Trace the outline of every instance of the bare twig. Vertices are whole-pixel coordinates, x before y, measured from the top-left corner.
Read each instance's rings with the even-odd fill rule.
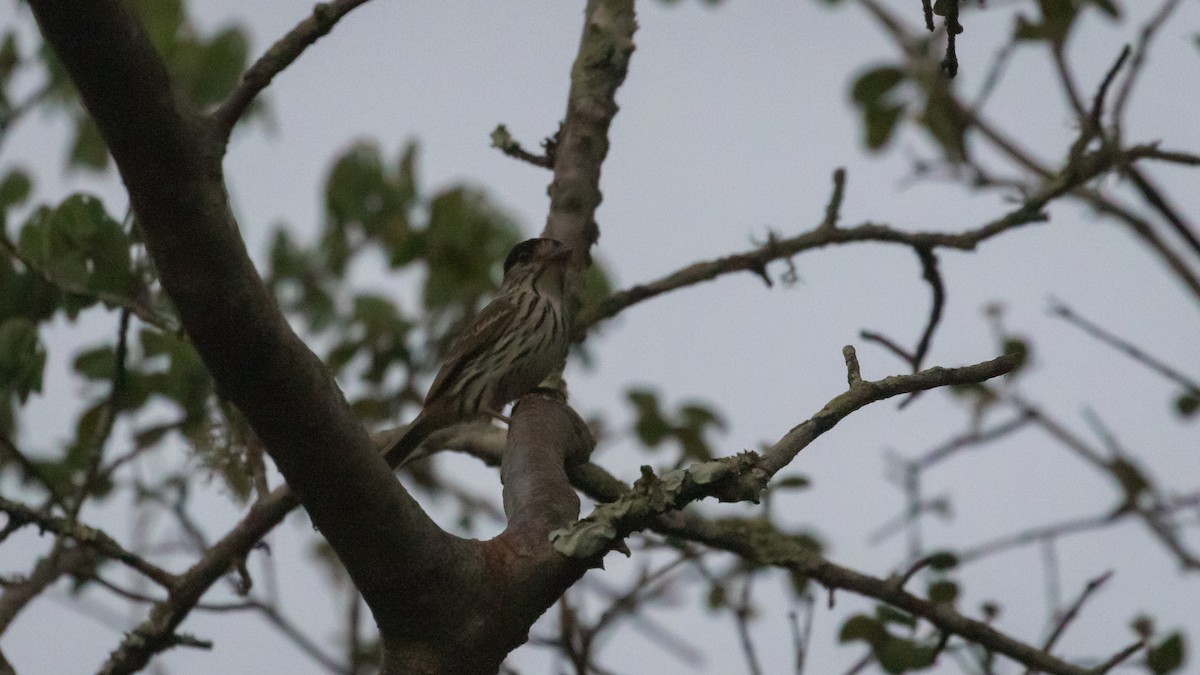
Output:
[[[799,626],[796,611],[789,612],[789,621],[791,625],[795,658],[795,675],[803,675],[811,636],[815,602],[811,594],[807,593],[801,599],[805,613],[803,627]]]
[[[1170,203],[1169,199],[1160,191],[1150,178],[1134,165],[1129,165],[1123,168],[1123,172],[1129,177],[1138,191],[1149,205],[1157,211],[1171,226],[1180,238],[1184,240],[1197,256],[1200,256],[1200,241],[1193,226],[1184,220],[1178,209]]]
[[[75,522],[83,505],[90,496],[99,473],[104,454],[104,450],[121,410],[123,389],[126,372],[126,359],[128,347],[128,331],[131,313],[128,308],[123,308],[119,318],[113,368],[109,394],[104,404],[101,421],[97,426],[93,437],[86,439],[80,438],[78,442],[86,444],[85,449],[88,454],[86,469],[68,514],[68,520]]]
[[[333,0],[317,4],[311,14],[269,48],[242,76],[241,81],[211,115],[214,126],[223,142],[227,142],[232,129],[261,91],[269,85],[273,78],[289,66],[310,46],[329,32],[340,19],[368,0]]]
[[[833,172],[833,181],[834,187],[825,210],[825,217],[819,228],[836,228],[840,217],[840,211],[844,198],[846,182],[846,172],[844,168],[840,167]]]
[[[938,463],[962,449],[980,445],[1004,438],[1025,426],[1029,421],[1029,416],[1020,414],[1013,418],[985,429],[976,429],[955,437],[944,443],[932,449],[913,461],[922,471]]]
[[[1196,381],[1147,353],[1135,345],[1115,335],[1080,315],[1064,303],[1051,298],[1050,305],[1051,314],[1067,321],[1098,340],[1124,353],[1154,371],[1191,392],[1200,395],[1200,384]]]
[[[0,633],[4,632],[24,607],[47,588],[65,575],[71,575],[84,570],[95,564],[96,552],[86,547],[64,547],[57,543],[50,552],[39,559],[28,576],[5,585],[3,593],[0,597]]]
[[[1125,648],[1103,663],[1094,668],[1091,672],[1097,675],[1103,675],[1109,672],[1142,649],[1146,646],[1146,641],[1138,641]]]
[[[741,596],[739,602],[733,609],[739,640],[746,662],[748,672],[752,675],[762,675],[762,670],[749,629],[749,621],[752,615],[751,589],[752,589],[753,574],[747,574],[743,579]]]
[[[546,152],[542,155],[537,155],[528,151],[514,138],[504,124],[499,124],[491,135],[492,145],[511,157],[541,168],[553,169],[554,163],[554,151],[557,143],[552,139],[547,139],[542,143]]]
[[[11,523],[26,524],[36,524],[40,529],[52,532],[61,537],[67,537],[105,557],[121,562],[167,589],[173,588],[177,580],[175,576],[133,553],[126,550],[107,534],[100,530],[75,523],[66,518],[44,514],[20,503],[0,497],[0,511],[7,513]]]
[[[964,31],[959,19],[959,0],[947,0],[945,17],[944,22],[947,40],[944,58],[941,63],[941,69],[950,78],[956,77],[959,66],[956,49],[956,37]]]
[[[1078,615],[1082,607],[1091,596],[1097,591],[1113,576],[1114,572],[1110,570],[1091,580],[1086,584],[1083,590],[1075,601],[1059,618],[1054,628],[1043,644],[1043,650],[1049,653],[1070,624]],[[1026,675],[1031,675],[1033,671],[1029,670]]]
[[[911,353],[901,347],[895,342],[879,333],[865,330],[860,332],[860,337],[880,344],[894,353],[907,362],[913,372],[919,371],[930,347],[933,335],[942,317],[946,299],[945,286],[938,268],[938,260],[931,246],[915,246],[914,250],[919,258],[922,268],[922,277],[930,286],[932,295],[931,306],[928,320],[916,347]],[[900,403],[899,407],[903,408],[913,401],[920,394],[915,392]]]
[[[1141,29],[1139,39],[1134,50],[1129,70],[1116,95],[1113,110],[1113,119],[1114,135],[1119,142],[1121,136],[1120,131],[1123,126],[1124,114],[1131,97],[1131,94],[1144,67],[1151,43],[1158,32],[1180,3],[1180,0],[1165,0],[1160,8]]]

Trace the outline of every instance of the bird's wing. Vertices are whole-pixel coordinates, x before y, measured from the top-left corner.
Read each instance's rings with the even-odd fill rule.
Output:
[[[437,398],[460,370],[477,354],[502,336],[512,321],[516,308],[510,301],[502,297],[497,297],[479,313],[455,343],[444,361],[427,393],[425,400],[426,405]]]

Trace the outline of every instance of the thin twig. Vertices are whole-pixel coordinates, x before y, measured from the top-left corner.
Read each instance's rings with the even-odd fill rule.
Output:
[[[1070,624],[1078,615],[1082,607],[1091,596],[1097,591],[1113,576],[1114,572],[1110,570],[1088,582],[1078,597],[1059,619],[1055,627],[1042,646],[1044,651],[1049,653]]]
[[[311,14],[275,43],[243,74],[240,82],[212,114],[211,119],[222,141],[227,142],[232,129],[261,91],[269,85],[273,78],[294,62],[307,48],[329,32],[340,19],[368,0],[333,0],[317,4]]]
[[[734,608],[734,613],[739,639],[743,654],[746,660],[748,671],[751,675],[761,675],[763,671],[758,659],[755,647],[749,629],[749,620],[752,613],[751,593],[753,574],[746,574],[743,580],[741,597],[739,603]]]
[[[1123,168],[1125,175],[1129,177],[1138,191],[1149,205],[1162,215],[1176,232],[1199,257],[1200,255],[1200,240],[1194,230],[1193,226],[1186,222],[1178,210],[1148,177],[1138,168],[1132,165],[1128,165]]]
[[[1128,646],[1092,670],[1095,675],[1103,675],[1109,672],[1142,649],[1147,645],[1143,639]]]
[[[1180,0],[1165,0],[1160,8],[1142,28],[1133,55],[1129,70],[1116,95],[1113,110],[1113,125],[1115,138],[1120,141],[1124,117],[1133,90],[1139,77],[1145,66],[1145,61],[1148,55],[1150,46],[1157,33],[1180,3]]]
[[[124,549],[111,537],[101,530],[75,523],[66,518],[48,515],[34,510],[23,504],[0,497],[0,510],[8,514],[11,524],[16,522],[20,525],[34,524],[61,537],[68,537],[82,546],[90,548],[105,557],[121,562],[167,589],[171,589],[176,581],[176,577],[139,556]]]
[[[1063,319],[1100,341],[1124,353],[1154,371],[1196,395],[1200,395],[1200,383],[1147,353],[1137,346],[1110,332],[1080,315],[1064,303],[1052,298],[1050,302],[1050,311],[1052,315]]]
[[[110,389],[102,410],[100,423],[97,427],[93,438],[79,440],[85,447],[87,454],[87,466],[68,514],[69,520],[76,521],[83,505],[89,497],[98,477],[106,445],[121,411],[124,382],[126,375],[126,359],[128,348],[128,331],[131,313],[128,308],[123,308],[120,313]]]
[[[546,154],[539,155],[529,152],[514,138],[504,125],[500,123],[491,134],[492,146],[498,148],[505,154],[519,160],[541,168],[554,169],[554,151],[557,142],[553,139],[547,139],[542,143]]]

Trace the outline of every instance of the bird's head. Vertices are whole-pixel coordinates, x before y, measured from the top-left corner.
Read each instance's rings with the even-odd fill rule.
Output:
[[[565,266],[570,259],[571,247],[556,239],[543,237],[526,240],[514,246],[504,263],[505,278],[549,265]]]

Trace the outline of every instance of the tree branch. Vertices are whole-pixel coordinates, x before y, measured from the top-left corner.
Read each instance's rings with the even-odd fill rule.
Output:
[[[979,644],[1040,671],[1065,675],[1083,675],[1091,671],[1072,665],[997,631],[984,623],[967,618],[948,605],[933,603],[907,593],[896,580],[873,577],[835,564],[812,552],[805,540],[778,531],[760,519],[711,521],[691,511],[671,511],[648,520],[649,529],[669,537],[676,537],[733,553],[749,561],[785,568],[816,581],[831,590],[842,589],[891,604],[928,621],[940,630]],[[571,481],[591,497],[602,502],[614,502],[638,491],[636,484],[632,489],[595,464],[587,464],[570,470]]]
[[[0,497],[0,510],[7,514],[9,519],[6,529],[15,529],[24,525],[33,524],[43,531],[50,531],[60,537],[69,538],[82,547],[88,548],[102,556],[122,563],[169,590],[175,585],[177,577],[120,546],[114,539],[101,530],[79,524],[70,519],[45,514],[20,503]]]
[[[631,491],[613,502],[599,506],[586,518],[551,535],[557,549],[566,555],[595,563],[630,533],[643,529],[656,517],[706,497],[715,497],[722,501],[756,501],[772,476],[791,462],[800,451],[851,413],[871,403],[899,395],[948,385],[978,383],[1009,372],[1016,364],[1007,356],[961,368],[931,368],[915,374],[894,376],[877,381],[861,380],[853,348],[848,346],[844,350],[848,365],[849,390],[831,400],[810,419],[796,426],[760,456],[749,451],[730,457],[696,464],[655,476],[647,466]]]
[[[252,264],[231,213],[220,164],[224,141],[214,124],[182,106],[176,98],[164,64],[132,10],[120,0],[34,0],[29,3],[42,32],[68,72],[115,159],[163,285],[221,394],[240,409],[319,529],[333,547],[373,612],[383,634],[402,629],[396,598],[434,588],[454,589],[437,584],[445,571],[467,545],[439,529],[397,481],[346,402],[331,374],[290,328]],[[187,614],[165,605],[152,611],[147,631],[135,632],[110,659],[105,672],[138,670],[155,651],[169,645],[167,629]],[[207,573],[192,578],[198,585],[179,589],[172,600],[189,609],[207,587],[205,580],[225,570],[229,557],[217,554]]]
[[[7,585],[0,599],[0,633],[4,632],[22,609],[32,600],[63,576],[73,574],[88,568],[95,564],[96,557],[94,551],[84,547],[61,547],[56,545],[52,551],[37,562],[29,575],[13,584]]]
[[[1014,228],[1049,219],[1042,211],[1049,203],[1113,168],[1144,158],[1151,158],[1162,154],[1154,144],[1133,147],[1121,152],[1100,152],[1084,155],[1074,169],[1050,176],[1038,191],[1027,197],[1020,206],[1001,217],[973,229],[955,233],[932,231],[906,232],[882,224],[866,223],[848,229],[830,225],[829,206],[825,219],[815,227],[797,236],[783,239],[771,238],[766,244],[744,252],[690,265],[657,280],[614,293],[595,305],[583,307],[575,322],[576,339],[581,340],[589,328],[632,305],[676,289],[714,279],[721,275],[743,271],[758,273],[770,262],[789,258],[802,252],[827,246],[861,242],[895,243],[930,252],[937,248],[970,251],[985,241]],[[831,205],[838,203],[840,188],[836,180]],[[1196,281],[1196,291],[1200,295],[1200,281]]]
[[[329,32],[340,19],[368,0],[333,0],[316,4],[311,14],[275,43],[243,74],[240,82],[211,115],[212,122],[222,145],[227,143],[232,129],[245,113],[260,92],[268,86],[275,76],[289,66],[310,46]]]
[[[928,621],[942,631],[959,636],[1043,672],[1064,675],[1086,675],[1090,670],[1072,665],[998,631],[984,623],[965,617],[948,604],[935,603],[908,593],[891,580],[870,576],[835,564],[814,553],[799,539],[777,531],[762,523],[741,521],[709,522],[693,514],[675,513],[656,522],[652,527],[660,533],[683,538],[731,552],[755,562],[785,568],[814,580],[831,590],[845,590],[882,601]]]
[[[572,69],[566,116],[555,151],[554,177],[549,189],[551,203],[544,234],[567,243],[573,247],[573,267],[580,271],[590,264],[590,248],[597,240],[600,231],[593,217],[602,198],[599,186],[601,165],[609,150],[608,129],[618,109],[615,100],[616,91],[624,81],[634,46],[632,38],[636,25],[633,0],[589,0],[585,12],[585,22],[577,56]]]

